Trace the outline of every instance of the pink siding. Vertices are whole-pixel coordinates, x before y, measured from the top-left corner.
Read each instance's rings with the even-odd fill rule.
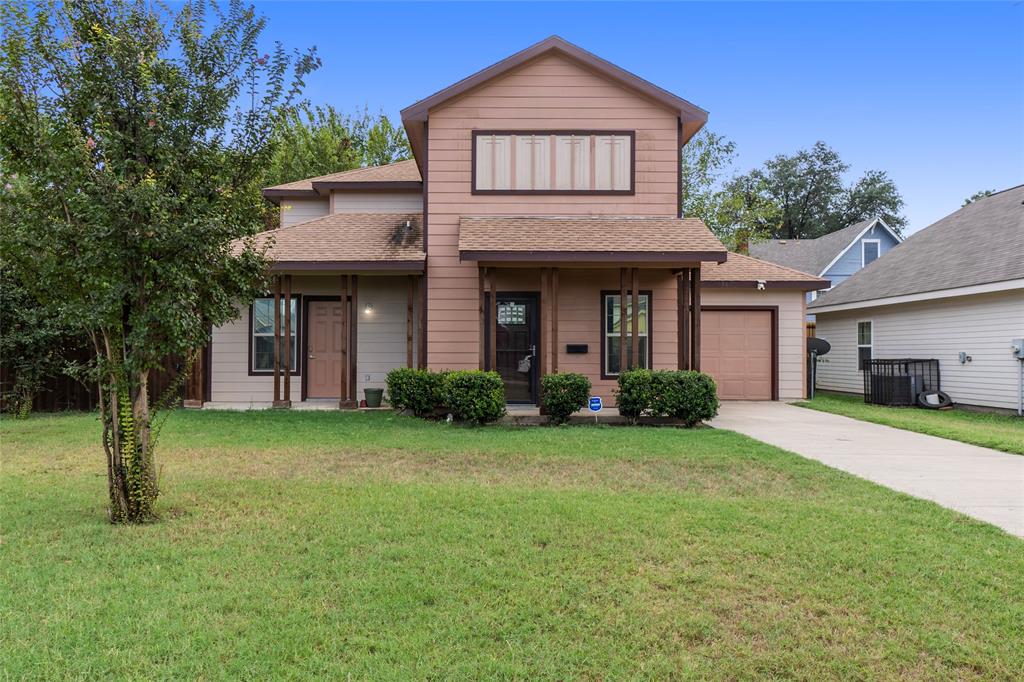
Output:
[[[479,356],[478,273],[476,263],[461,263],[458,254],[458,224],[460,216],[498,214],[572,215],[645,215],[674,216],[677,209],[677,119],[674,113],[557,55],[547,55],[430,112],[427,143],[428,153],[429,228],[428,239],[428,358],[431,368],[476,368]],[[587,196],[475,196],[471,194],[471,131],[475,129],[577,129],[636,130],[636,195]],[[599,377],[599,289],[618,287],[618,271],[590,272],[590,278],[562,269],[561,345],[574,334],[597,350],[580,360],[580,356],[560,359],[560,370],[593,365],[592,379]],[[668,289],[643,284],[644,288],[658,288],[654,303],[662,333],[654,337],[655,366],[675,366],[674,279],[663,271]],[[642,274],[643,282],[657,277],[650,272]]]

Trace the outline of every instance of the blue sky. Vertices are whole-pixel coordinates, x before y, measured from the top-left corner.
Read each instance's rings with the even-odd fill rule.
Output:
[[[709,110],[709,127],[738,143],[738,171],[744,171],[779,153],[789,153],[823,139],[851,166],[851,178],[869,169],[887,170],[902,192],[912,233],[958,208],[964,198],[981,189],[1002,189],[1024,182],[1024,1],[1007,3],[506,3],[427,3],[257,2],[257,9],[269,19],[267,37],[291,47],[317,46],[324,67],[308,79],[307,96],[316,104],[331,104],[347,113],[364,106],[385,112],[397,122],[399,109],[554,33]]]

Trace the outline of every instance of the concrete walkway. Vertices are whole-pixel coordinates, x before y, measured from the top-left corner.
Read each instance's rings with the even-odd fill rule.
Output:
[[[1024,537],[1024,456],[903,430],[777,402],[723,402],[718,417],[710,424],[715,427],[732,430],[905,493],[934,502],[995,525],[1015,535]]]

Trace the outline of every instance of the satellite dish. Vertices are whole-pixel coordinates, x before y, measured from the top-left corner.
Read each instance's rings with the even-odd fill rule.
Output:
[[[807,337],[807,353],[814,353],[819,356],[825,355],[830,351],[831,347],[829,343],[823,339],[812,337]]]

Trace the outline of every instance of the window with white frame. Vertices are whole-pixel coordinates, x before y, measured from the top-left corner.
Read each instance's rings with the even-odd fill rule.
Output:
[[[865,266],[878,259],[880,252],[880,240],[862,240],[862,267]]]
[[[872,321],[861,321],[857,323],[858,366],[858,371],[866,371],[869,367],[869,362],[872,358],[873,348],[873,325]]]
[[[255,373],[274,372],[274,297],[256,298],[251,307],[251,371]],[[290,364],[293,373],[298,373],[298,355],[297,330],[299,326],[298,314],[299,308],[297,296],[291,299]],[[282,298],[281,305],[281,325],[284,326],[285,302]],[[285,364],[282,357],[282,369]],[[284,341],[282,336],[282,351]]]
[[[478,193],[498,192],[599,193],[633,193],[634,132],[567,132],[531,131],[497,133],[478,131],[473,134],[473,192]]]
[[[621,320],[620,294],[607,294],[603,295],[604,341],[603,348],[604,352],[603,369],[606,376],[617,376],[620,371],[621,328],[624,322],[626,333],[626,355],[628,363],[632,357],[632,318],[633,314],[632,295],[627,292],[626,301],[626,319]],[[650,331],[649,294],[641,293],[638,297],[639,310],[637,318],[638,329],[639,368],[650,368]]]

